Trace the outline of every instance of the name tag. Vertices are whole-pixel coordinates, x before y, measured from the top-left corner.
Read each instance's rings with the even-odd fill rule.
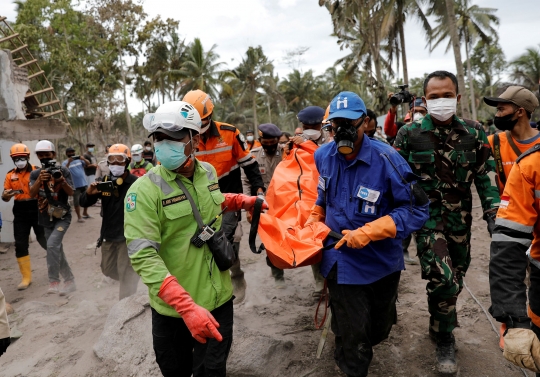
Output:
[[[365,187],[361,186],[357,194],[357,197],[366,201],[373,203],[377,202],[378,199],[380,195],[380,191],[372,190]]]
[[[187,199],[186,195],[184,194],[182,194],[171,198],[165,199],[162,200],[162,205],[163,207],[178,203]]]
[[[217,183],[213,184],[212,184],[208,186],[208,188],[210,192],[215,191],[219,189],[219,184]]]

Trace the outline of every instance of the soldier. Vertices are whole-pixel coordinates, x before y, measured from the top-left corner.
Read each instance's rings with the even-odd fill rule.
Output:
[[[423,178],[419,183],[430,199],[430,218],[421,230],[416,233],[417,249],[422,271],[422,277],[427,280],[428,307],[430,314],[429,335],[436,341],[438,369],[440,373],[456,373],[457,367],[454,351],[455,339],[452,333],[457,324],[456,305],[457,298],[462,289],[463,279],[470,263],[470,252],[472,196],[471,187],[473,181],[480,198],[490,234],[494,226],[494,218],[500,201],[495,179],[495,166],[484,130],[469,125],[455,115],[460,96],[456,76],[446,71],[436,71],[427,76],[424,82],[424,94],[422,98],[428,109],[428,114],[420,122],[416,121],[399,129],[394,146],[409,163],[414,173]]]

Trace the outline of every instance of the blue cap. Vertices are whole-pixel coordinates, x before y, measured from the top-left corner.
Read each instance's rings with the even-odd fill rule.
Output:
[[[275,125],[270,123],[265,123],[267,124],[261,124],[258,126],[259,132],[259,136],[263,138],[278,138],[282,135],[282,131]]]
[[[340,93],[331,101],[330,106],[330,110],[328,120],[338,118],[353,119],[357,119],[365,115],[366,115],[367,111],[364,103],[362,99],[355,93],[346,91]]]
[[[422,107],[426,109],[427,109],[426,106],[423,101],[421,97],[417,97],[415,101],[410,102],[409,107],[410,110],[414,109],[412,108],[415,107]]]
[[[325,110],[320,107],[316,106],[310,106],[305,108],[298,113],[297,118],[301,123],[308,125],[312,125],[321,124],[324,118]]]

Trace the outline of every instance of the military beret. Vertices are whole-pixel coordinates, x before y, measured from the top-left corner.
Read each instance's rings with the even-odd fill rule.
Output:
[[[324,120],[325,110],[320,107],[316,106],[309,106],[300,111],[297,116],[298,120],[302,123],[308,125],[320,124]]]
[[[258,126],[259,132],[259,136],[263,138],[278,138],[281,136],[282,132],[276,125],[269,123],[265,123],[267,124],[261,124]]]

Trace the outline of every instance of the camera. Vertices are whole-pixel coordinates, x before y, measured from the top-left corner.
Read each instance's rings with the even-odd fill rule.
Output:
[[[71,156],[72,160],[80,160],[80,155],[76,155],[78,156],[72,156],[72,158]]]
[[[114,183],[111,181],[107,181],[103,182],[98,182],[96,188],[97,186],[97,190],[101,192],[113,192],[115,187]]]
[[[413,98],[409,91],[407,91],[408,85],[400,85],[398,86],[401,90],[401,91],[392,95],[390,99],[390,103],[395,106],[396,106],[403,103],[408,103],[412,102]]]
[[[47,161],[49,162],[42,163],[42,169],[44,170],[51,175],[54,179],[58,179],[62,177],[61,167],[57,166],[56,167],[57,161],[53,159],[54,160]]]

